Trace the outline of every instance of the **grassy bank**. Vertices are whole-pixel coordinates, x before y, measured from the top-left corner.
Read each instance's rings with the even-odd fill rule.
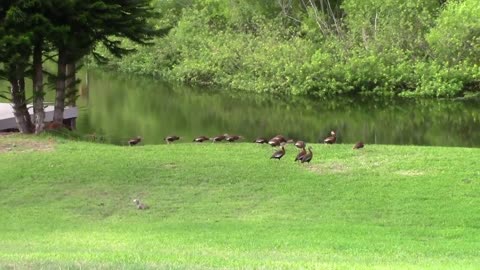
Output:
[[[313,145],[315,154],[312,164],[303,166],[292,162],[297,151],[289,144],[284,161],[270,160],[271,147],[244,143],[236,144],[185,144],[125,147],[66,141],[57,139],[0,136],[0,268],[20,268],[185,269],[304,269],[476,269],[480,263],[480,169],[478,165],[480,149],[371,145],[360,151],[353,151],[350,145]],[[139,198],[152,207],[146,211],[135,210],[132,198]]]

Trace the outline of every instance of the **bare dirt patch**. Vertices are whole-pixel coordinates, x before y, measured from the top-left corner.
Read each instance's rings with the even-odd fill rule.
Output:
[[[307,168],[308,170],[318,174],[329,174],[346,173],[350,171],[350,169],[347,165],[342,163],[335,162],[333,163],[325,164],[321,164],[309,165]]]
[[[405,176],[420,176],[425,174],[424,172],[416,170],[399,170],[401,171],[396,171],[396,175],[397,174]]]
[[[166,163],[168,164],[163,164],[162,168],[163,167],[167,169],[176,169],[178,167],[177,164],[173,163]]]
[[[0,138],[0,153],[15,152],[49,151],[54,151],[55,142],[52,140],[38,140],[22,138],[17,138],[13,135],[2,135]]]

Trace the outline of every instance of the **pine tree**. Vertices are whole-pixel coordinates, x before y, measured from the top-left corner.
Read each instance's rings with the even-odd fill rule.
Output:
[[[19,7],[15,1],[2,1],[0,5],[0,63],[2,68],[0,72],[1,77],[7,80],[10,84],[10,93],[11,99],[4,95],[3,97],[8,99],[13,103],[14,115],[20,132],[25,133],[32,133],[34,129],[27,107],[27,101],[25,91],[25,72],[29,64],[29,56],[31,55],[32,37],[32,32],[25,28],[25,22],[27,15]]]
[[[132,51],[122,45],[121,38],[125,38],[140,44],[145,44],[160,32],[155,30],[153,25],[148,21],[156,15],[147,0],[75,0],[71,1],[51,0],[58,3],[47,14],[54,25],[53,29],[52,42],[58,50],[58,56],[56,82],[56,92],[54,121],[63,122],[63,113],[65,105],[66,91],[75,81],[76,63],[86,55],[93,52],[95,57],[100,60],[106,60],[103,56],[94,53],[94,48],[100,42],[114,55],[119,57]],[[67,65],[70,71],[67,75]],[[73,95],[70,90],[69,96]]]

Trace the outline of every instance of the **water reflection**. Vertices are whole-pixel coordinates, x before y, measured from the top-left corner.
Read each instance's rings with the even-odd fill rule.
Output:
[[[278,134],[311,142],[321,141],[333,129],[337,131],[339,143],[352,143],[361,139],[367,143],[460,146],[480,146],[480,107],[478,101],[448,101],[428,100],[414,101],[396,100],[378,101],[370,99],[361,100],[352,98],[345,98],[327,101],[312,100],[304,97],[277,97],[247,94],[220,89],[215,90],[174,85],[146,77],[130,76],[123,74],[89,71],[88,84],[80,98],[80,116],[77,123],[79,130],[84,133],[94,133],[104,135],[107,141],[118,144],[125,143],[128,138],[139,135],[143,136],[146,144],[162,143],[165,136],[172,134],[183,136],[191,139],[200,135],[212,136],[225,133],[240,134],[251,140],[261,136],[268,137]]]

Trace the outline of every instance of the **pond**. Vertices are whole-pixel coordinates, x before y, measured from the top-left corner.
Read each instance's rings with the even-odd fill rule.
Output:
[[[168,135],[176,135],[184,137],[183,142],[189,142],[199,135],[212,136],[226,133],[243,135],[249,142],[258,137],[271,137],[279,133],[294,139],[300,139],[310,142],[320,142],[329,134],[330,130],[337,130],[338,143],[352,143],[361,140],[369,144],[393,144],[480,147],[480,101],[410,100],[382,100],[346,98],[327,100],[318,100],[301,97],[280,97],[239,92],[223,89],[214,89],[172,84],[146,77],[129,75],[111,72],[88,71],[88,89],[86,85],[86,73],[81,75],[83,81],[80,87],[78,129],[82,134],[95,134],[103,136],[108,143],[125,144],[128,139],[135,136],[143,136],[145,144],[155,144],[164,143],[163,138]]]

